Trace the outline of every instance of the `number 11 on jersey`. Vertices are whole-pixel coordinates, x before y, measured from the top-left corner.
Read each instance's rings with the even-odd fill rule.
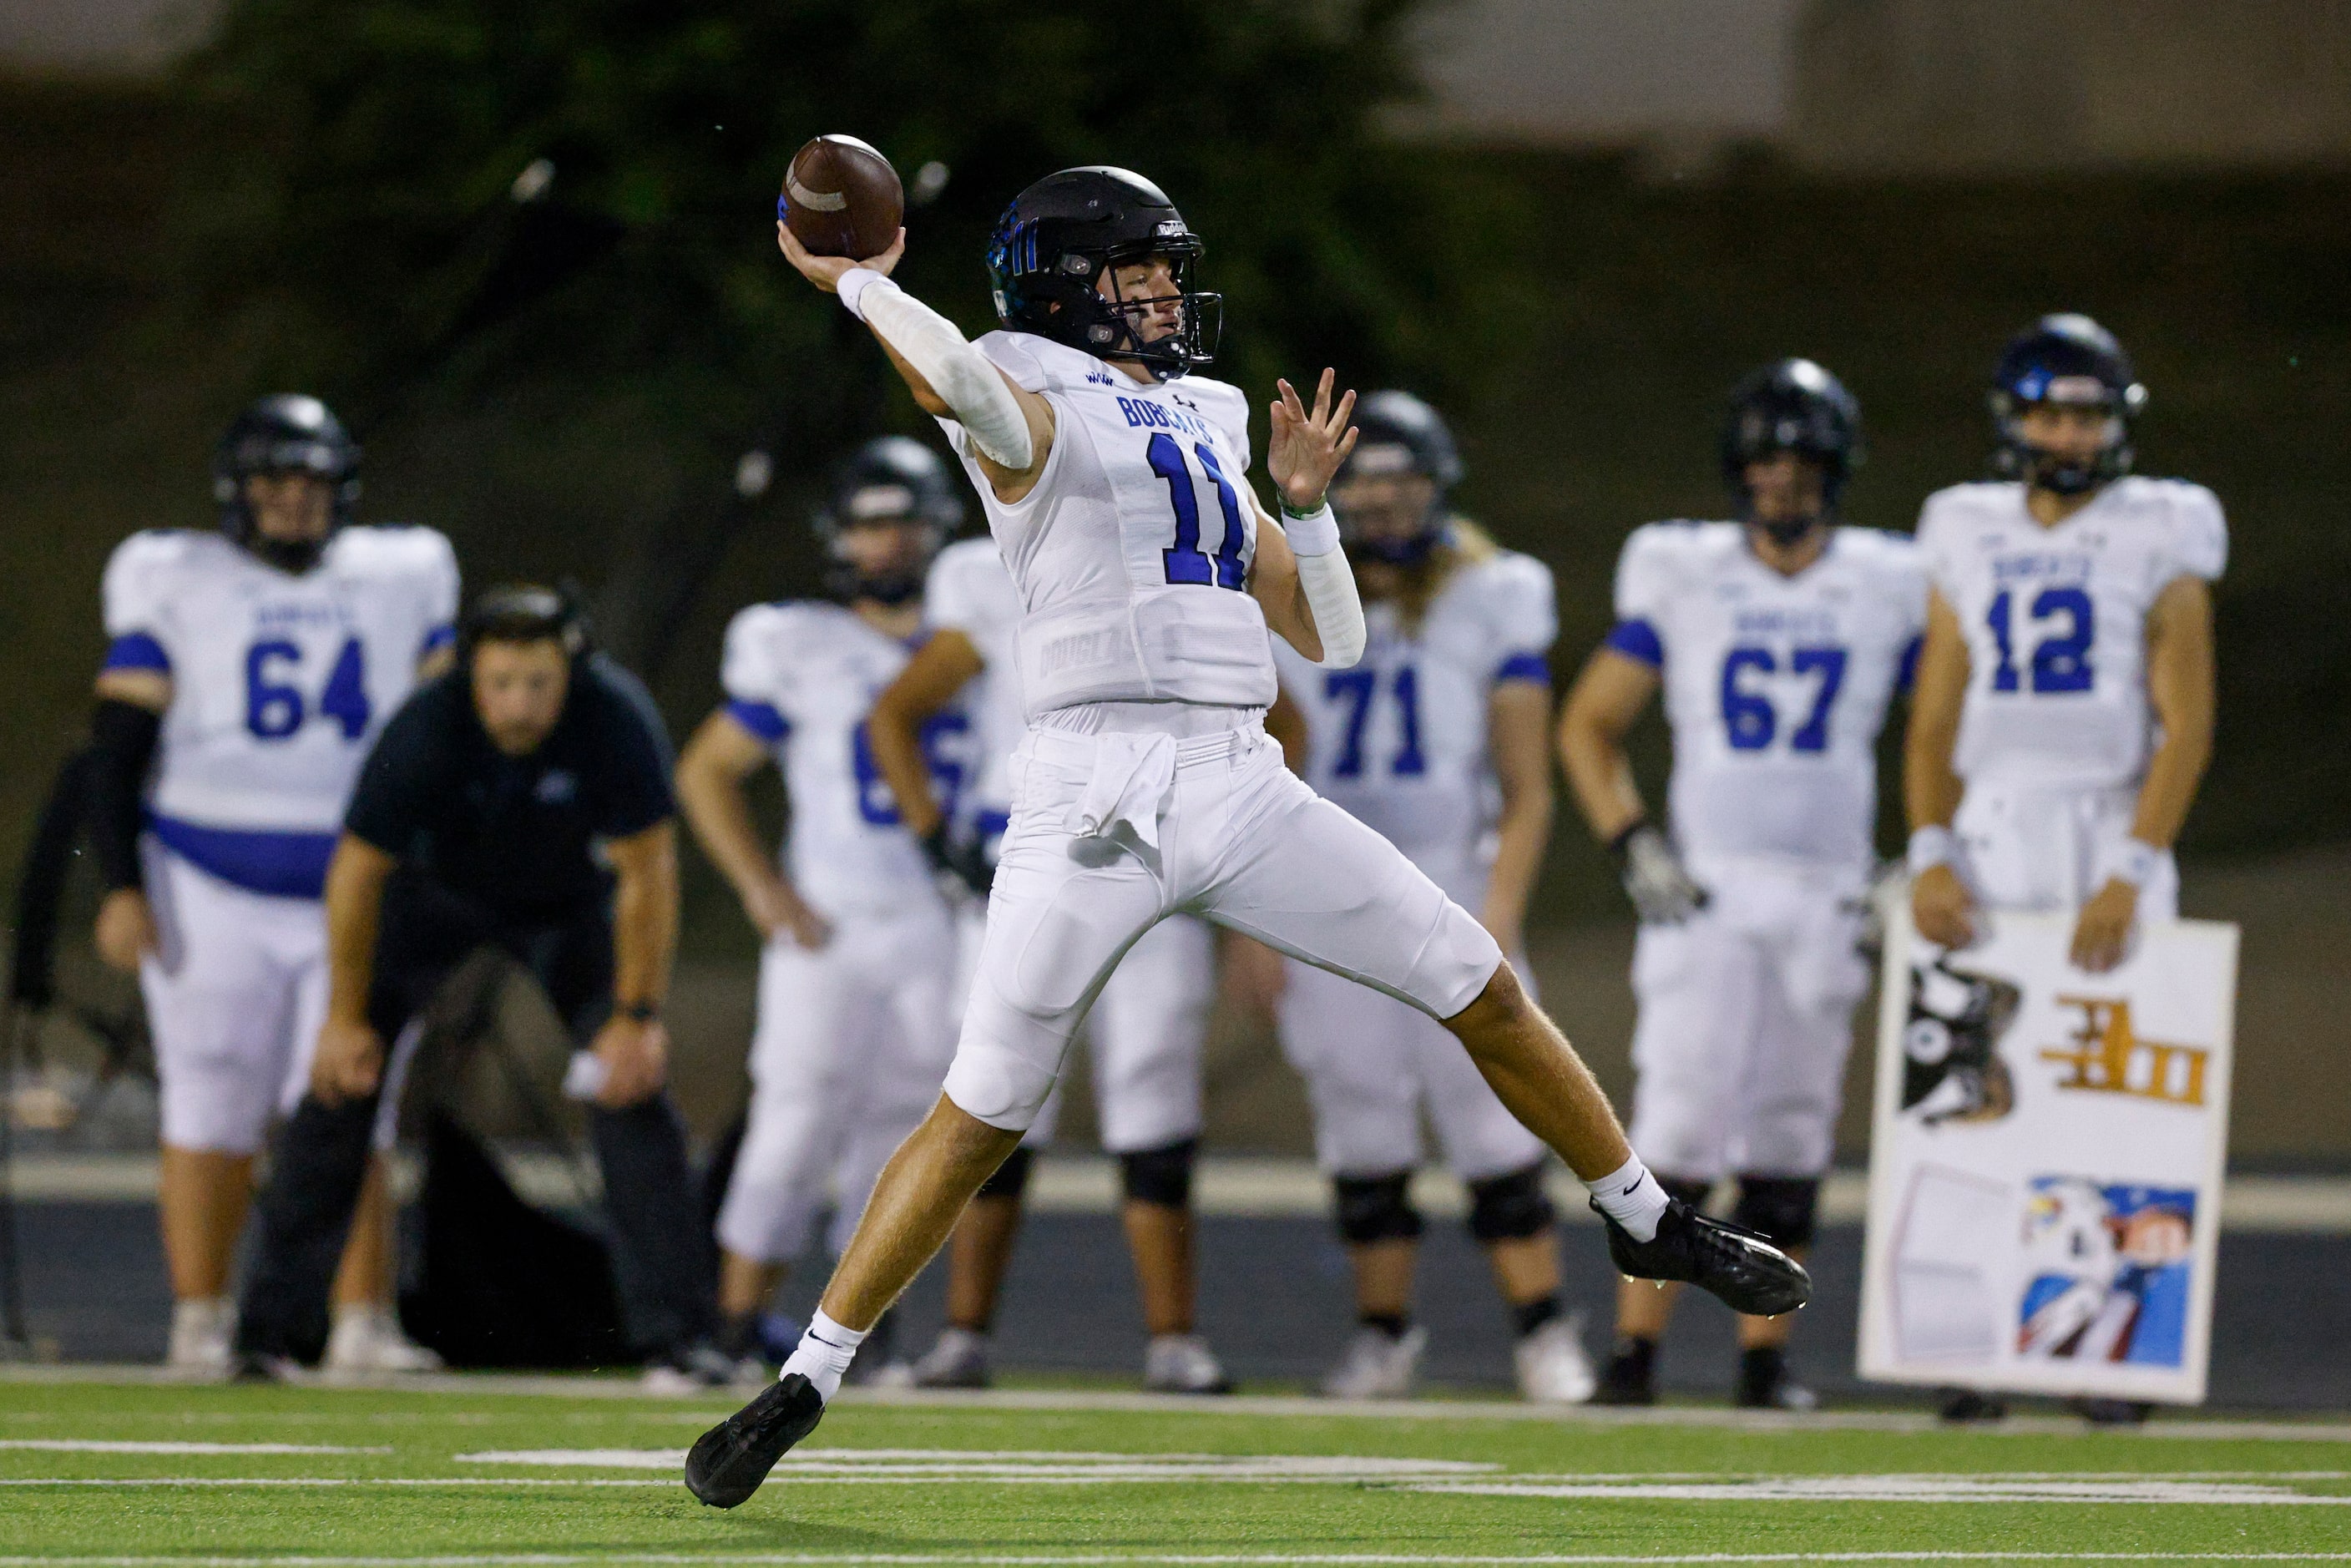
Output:
[[[1213,560],[1200,549],[1201,520],[1194,479],[1180,444],[1164,431],[1151,436],[1146,455],[1153,472],[1167,482],[1176,520],[1174,547],[1162,551],[1167,583],[1213,585],[1238,591],[1245,588],[1244,552],[1246,535],[1237,490],[1222,472],[1212,447],[1202,442],[1193,446],[1203,470],[1217,490],[1225,525],[1223,539]]]

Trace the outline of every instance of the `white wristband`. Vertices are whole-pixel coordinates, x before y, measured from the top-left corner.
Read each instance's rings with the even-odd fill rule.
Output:
[[[1328,554],[1341,548],[1341,538],[1332,510],[1327,501],[1312,513],[1303,516],[1293,515],[1284,507],[1281,519],[1284,534],[1294,554],[1300,556],[1315,556]]]
[[[2134,837],[2125,839],[2102,854],[2101,887],[2107,881],[2122,881],[2135,887],[2143,887],[2155,873],[2165,852]]]
[[[1957,847],[1955,837],[1947,826],[1927,826],[1914,831],[1909,839],[1907,854],[1907,865],[1910,875],[1916,877],[1935,867],[1950,865],[1956,858]]]
[[[841,302],[851,313],[862,321],[866,319],[862,298],[868,289],[879,285],[886,285],[895,290],[896,285],[883,273],[862,267],[850,268],[837,280],[836,290]]]

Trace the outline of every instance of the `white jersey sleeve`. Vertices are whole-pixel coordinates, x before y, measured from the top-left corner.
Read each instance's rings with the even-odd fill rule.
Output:
[[[1679,520],[1648,524],[1634,530],[1620,553],[1614,590],[1616,622],[1605,644],[1622,654],[1657,668],[1665,662],[1663,629],[1687,579],[1708,551],[1710,536],[1702,530],[1706,526]]]
[[[2170,506],[2168,549],[2164,564],[2168,570],[2165,582],[2183,574],[2216,582],[2224,572],[2228,551],[2227,524],[2218,497],[2205,486],[2173,481],[2166,486]]]
[[[1489,649],[1490,678],[1549,682],[1548,654],[1559,633],[1553,576],[1548,566],[1531,556],[1506,551],[1488,564],[1481,587],[1492,641]]]
[[[772,746],[782,742],[791,728],[786,714],[795,705],[794,674],[789,655],[791,626],[786,605],[757,603],[736,613],[725,634],[720,682],[727,698],[726,712],[744,728]]]

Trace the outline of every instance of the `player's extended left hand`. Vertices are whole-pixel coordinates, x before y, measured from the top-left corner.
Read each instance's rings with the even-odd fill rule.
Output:
[[[616,1016],[604,1023],[590,1050],[604,1066],[604,1078],[595,1095],[595,1103],[603,1109],[618,1111],[641,1103],[659,1092],[665,1082],[668,1040],[665,1027],[657,1019],[642,1020]]]
[[[2128,881],[2112,878],[2079,910],[2070,954],[2075,966],[2089,973],[2105,973],[2119,965],[2127,954],[2136,912],[2138,888]]]
[[[1279,400],[1271,405],[1271,433],[1267,468],[1289,509],[1308,514],[1321,507],[1330,483],[1356,444],[1359,433],[1349,423],[1356,396],[1351,389],[1333,401],[1335,371],[1327,366],[1321,376],[1312,410],[1307,410],[1290,382],[1278,379]]]
[[[904,251],[906,234],[902,226],[889,249],[877,257],[861,260],[845,257],[815,256],[807,251],[785,223],[779,220],[777,225],[779,249],[790,264],[824,293],[837,293],[841,276],[854,268],[864,268],[888,276],[893,270]]]

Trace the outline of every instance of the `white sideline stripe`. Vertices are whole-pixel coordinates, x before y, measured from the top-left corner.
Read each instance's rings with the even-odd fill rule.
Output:
[[[1044,1482],[1137,1480],[1390,1480],[1491,1476],[1502,1469],[1495,1463],[1343,1456],[1249,1456],[1121,1454],[1075,1452],[832,1448],[797,1451],[786,1458],[771,1479],[906,1479]],[[459,1453],[454,1462],[563,1468],[678,1470],[684,1461],[684,1450],[670,1448],[544,1448]]]
[[[1912,1551],[1748,1553],[1480,1555],[1414,1553],[1286,1554],[1260,1553],[1195,1554],[1136,1552],[1121,1554],[810,1553],[716,1552],[706,1553],[526,1553],[379,1556],[274,1555],[265,1556],[0,1556],[0,1568],[570,1568],[574,1565],[643,1564],[655,1568],[726,1564],[812,1565],[873,1563],[928,1568],[932,1565],[997,1564],[1010,1568],[1113,1568],[1120,1564],[1172,1564],[1212,1568],[1351,1568],[1355,1565],[1435,1564],[1499,1568],[1548,1568],[1552,1565],[1841,1563],[2018,1562],[2201,1563],[2351,1562],[2351,1552],[2043,1552],[1997,1549],[1981,1551]]]
[[[1322,1217],[1330,1203],[1328,1183],[1309,1159],[1212,1155],[1198,1162],[1194,1196],[1200,1213],[1215,1218]],[[2223,1229],[2241,1232],[2351,1234],[2351,1177],[2244,1175],[2231,1177],[2223,1193]],[[156,1193],[158,1160],[150,1154],[19,1154],[13,1169],[16,1196],[27,1200],[149,1201]],[[1036,1165],[1025,1201],[1037,1212],[1114,1213],[1121,1195],[1117,1163],[1097,1156],[1046,1156]],[[567,1160],[535,1150],[498,1149],[499,1165],[523,1195],[536,1202],[563,1204],[581,1201],[580,1170]],[[1856,1170],[1833,1171],[1823,1187],[1821,1218],[1832,1225],[1859,1225],[1865,1212],[1866,1173]],[[1468,1211],[1467,1190],[1447,1172],[1426,1169],[1414,1178],[1415,1205],[1434,1216],[1458,1217]],[[1582,1186],[1564,1172],[1552,1170],[1547,1181],[1562,1218],[1573,1224],[1593,1224]]]
[[[2351,1506],[2351,1496],[2302,1493],[2277,1486],[2172,1480],[2017,1481],[1956,1476],[1832,1476],[1775,1479],[1759,1481],[1595,1484],[1586,1481],[1493,1481],[1414,1483],[1403,1489],[1420,1493],[1553,1499],[1727,1501],[1933,1503],[2186,1504],[2214,1506]]]
[[[1535,1406],[1500,1398],[1343,1401],[1299,1396],[1227,1396],[1209,1402],[1194,1396],[1074,1389],[910,1390],[843,1387],[835,1403],[858,1406],[1182,1416],[1203,1420],[1299,1417],[1319,1420],[1369,1418],[1386,1424],[1412,1420],[1529,1422],[1572,1426],[1700,1427],[1747,1433],[1858,1431],[1910,1434],[1948,1430],[1930,1411],[1837,1410],[1804,1414],[1677,1405],[1641,1407]],[[705,1396],[648,1396],[632,1377],[471,1373],[316,1379],[305,1385],[340,1391],[392,1391],[469,1396],[530,1396],[626,1403],[634,1419],[704,1427],[733,1413],[733,1407],[695,1402]],[[2301,1443],[2351,1443],[2351,1421],[2159,1416],[2140,1427],[2089,1430],[2076,1416],[2016,1416],[1969,1427],[1970,1437],[2056,1437],[2113,1444],[2155,1438]],[[0,1363],[0,1384],[158,1385],[217,1385],[217,1377],[153,1364]],[[417,1420],[457,1419],[412,1413]],[[310,1420],[307,1414],[268,1419]]]
[[[162,1441],[72,1439],[0,1439],[0,1450],[185,1456],[217,1455],[247,1455],[388,1454],[394,1450],[390,1447],[360,1447],[275,1443],[214,1443],[197,1441]]]

